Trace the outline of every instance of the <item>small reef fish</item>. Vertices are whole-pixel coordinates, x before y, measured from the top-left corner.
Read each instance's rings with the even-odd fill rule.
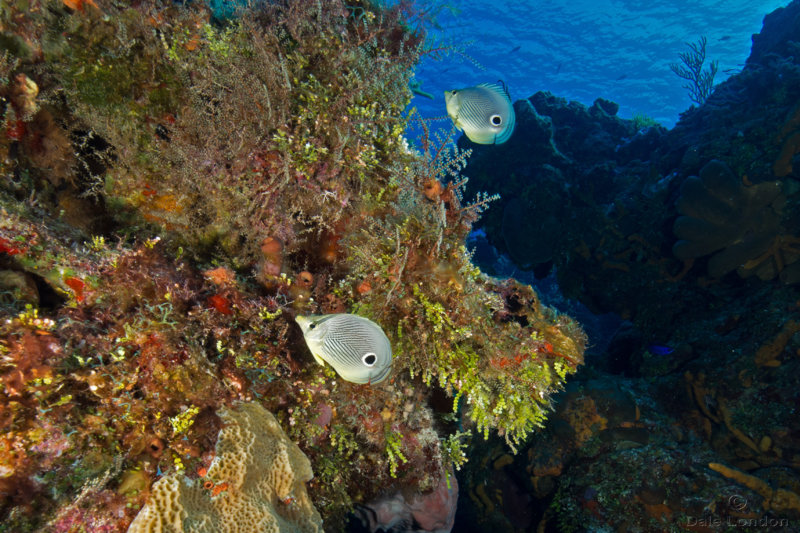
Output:
[[[663,356],[668,355],[674,352],[674,348],[670,347],[670,346],[654,344],[647,345],[647,350],[654,355]]]
[[[515,124],[515,115],[511,99],[505,84],[499,82],[495,84],[480,84],[476,86],[463,89],[444,91],[447,112],[457,128],[462,130],[472,142],[480,144],[500,144],[506,141],[512,135]]]
[[[375,384],[384,380],[391,373],[392,351],[390,342],[380,326],[366,318],[351,314],[342,313],[338,314],[297,316],[295,320],[300,326],[307,344],[316,361],[323,365],[327,363],[344,379],[351,382]]]

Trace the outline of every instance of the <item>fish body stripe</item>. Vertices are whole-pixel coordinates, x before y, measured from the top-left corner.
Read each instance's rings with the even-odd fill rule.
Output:
[[[458,128],[462,129],[470,140],[482,144],[499,144],[504,142],[512,135],[515,124],[515,115],[510,98],[504,85],[492,84],[482,84],[477,86],[446,93],[448,112]],[[491,118],[496,115],[501,118],[501,123],[497,125],[493,124]]]
[[[324,362],[330,365],[343,379],[356,383],[378,383],[387,377],[391,371],[392,355],[391,344],[380,326],[366,318],[350,314],[333,314],[331,315],[298,316],[296,320],[300,324],[306,341],[314,356],[320,363]],[[375,360],[372,365],[367,365],[363,359],[366,354],[374,354]]]
[[[379,362],[386,359],[385,348],[382,341],[374,331],[370,331],[357,324],[344,324],[340,325],[333,323],[330,325],[335,327],[335,331],[330,332],[324,337],[323,344],[325,354],[336,358],[338,363],[343,363],[357,367],[363,366],[362,357],[369,352],[375,352]]]
[[[492,113],[491,101],[483,97],[479,96],[475,98],[466,99],[465,103],[460,110],[459,117],[464,117],[463,123],[474,129],[482,128],[489,125],[489,117]]]

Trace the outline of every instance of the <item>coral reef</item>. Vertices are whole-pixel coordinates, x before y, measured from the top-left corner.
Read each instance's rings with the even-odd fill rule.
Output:
[[[440,53],[426,46],[427,13],[406,2],[265,2],[215,15],[201,3],[49,1],[33,9],[15,2],[0,13],[0,292],[0,531],[115,531],[156,526],[159,502],[182,502],[188,510],[167,519],[214,529],[226,503],[248,501],[266,521],[317,508],[327,531],[342,531],[351,508],[369,509],[388,527],[447,531],[455,520],[466,531],[699,529],[720,520],[767,520],[796,531],[800,472],[798,324],[800,320],[800,192],[796,143],[800,89],[798,0],[768,17],[745,68],[722,83],[670,131],[641,118],[622,120],[614,103],[600,98],[588,107],[542,91],[515,103],[517,133],[504,145],[488,147],[450,139],[414,113],[406,114],[415,64]],[[356,313],[382,326],[395,352],[392,377],[374,386],[348,383],[314,361],[293,318],[299,314]],[[589,367],[563,384],[582,364],[587,340],[564,299],[491,274],[513,270],[533,283],[543,276],[594,312],[612,313],[613,338],[597,342]],[[237,462],[244,442],[254,459],[269,461],[268,438],[249,441],[270,426],[302,464],[295,479],[306,487],[274,486],[255,497],[258,465]],[[485,254],[468,250],[476,228],[486,232]],[[414,151],[402,136],[413,120],[422,132]],[[507,267],[491,245],[518,263]],[[477,266],[478,255],[498,260]]]
[[[405,114],[414,66],[425,53],[426,14],[405,3],[383,7],[370,2],[263,2],[219,19],[201,3],[179,4],[152,0],[126,5],[98,0],[94,2],[49,2],[39,10],[14,5],[2,11],[0,82],[4,126],[0,141],[0,280],[3,292],[0,329],[0,420],[4,434],[0,449],[0,531],[124,530],[150,495],[201,486],[213,472],[214,443],[228,409],[237,401],[256,402],[270,411],[308,458],[316,475],[308,484],[309,496],[331,532],[340,530],[354,502],[369,502],[388,491],[440,495],[450,467],[464,463],[462,436],[497,434],[516,447],[546,420],[553,394],[582,362],[586,337],[573,319],[542,304],[529,286],[488,276],[474,266],[465,238],[493,196],[465,193],[464,165],[469,154],[424,123],[419,152],[410,150],[403,134],[414,115]],[[294,316],[345,312],[367,316],[385,330],[395,352],[392,377],[376,386],[351,384],[313,362]],[[211,502],[228,499],[224,477],[212,479]]]
[[[221,409],[218,413],[225,426],[220,430],[213,462],[202,479],[190,480],[177,473],[162,478],[153,485],[148,501],[128,528],[129,533],[154,533],[191,531],[204,532],[322,532],[322,520],[310,500],[304,484],[313,478],[310,462],[299,448],[286,435],[273,415],[256,403],[243,403],[229,409]]]
[[[589,107],[541,92],[515,103],[518,130],[527,133],[498,148],[503,158],[476,146],[464,172],[472,178],[467,189],[505,197],[476,224],[487,235],[476,257],[485,272],[511,272],[539,288],[543,300],[569,312],[581,307],[571,297],[597,315],[585,321],[588,332],[592,320],[603,325],[586,357],[587,365],[554,400],[556,411],[545,426],[514,457],[496,440],[470,442],[470,461],[458,475],[462,494],[468,494],[473,504],[459,506],[456,522],[468,531],[571,531],[594,530],[656,531],[713,530],[726,527],[748,530],[796,531],[799,516],[794,506],[800,485],[800,421],[797,414],[800,278],[800,188],[796,142],[800,76],[798,56],[800,2],[794,1],[766,17],[762,33],[753,37],[753,50],[743,70],[716,86],[703,104],[686,111],[672,130],[615,116],[616,107],[600,100]],[[528,214],[515,227],[508,222],[520,212]],[[553,201],[534,200],[537,194]]]

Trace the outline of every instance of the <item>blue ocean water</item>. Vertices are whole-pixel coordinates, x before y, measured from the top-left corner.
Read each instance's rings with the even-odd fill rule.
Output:
[[[439,27],[430,32],[431,43],[452,44],[464,47],[466,53],[482,66],[483,70],[457,55],[451,55],[442,61],[424,60],[416,73],[423,90],[435,95],[434,101],[417,96],[412,103],[425,118],[445,115],[443,91],[501,79],[507,83],[513,100],[525,98],[541,90],[589,105],[599,96],[620,103],[619,117],[630,118],[636,113],[652,117],[666,127],[673,126],[681,113],[692,104],[682,81],[669,68],[670,63],[679,62],[678,54],[687,50],[686,42],[697,42],[702,35],[707,37],[707,59],[719,61],[717,84],[741,69],[750,52],[751,34],[760,32],[763,15],[788,4],[788,0],[564,0],[546,1],[520,0],[450,0],[435,19]]]

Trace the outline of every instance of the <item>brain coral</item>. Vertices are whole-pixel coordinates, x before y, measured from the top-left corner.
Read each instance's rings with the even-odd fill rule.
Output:
[[[322,520],[309,498],[304,483],[313,477],[310,462],[297,445],[288,438],[273,415],[256,403],[243,403],[233,408],[221,410],[219,414],[225,424],[218,437],[215,459],[204,479],[194,481],[177,474],[163,477],[153,485],[150,498],[128,529],[128,533],[267,533],[322,532]],[[225,488],[221,491],[212,487]]]
[[[673,254],[680,259],[691,259],[714,253],[707,263],[709,276],[719,278],[736,268],[743,278],[755,273],[763,279],[770,279],[776,275],[776,265],[769,261],[770,251],[779,238],[783,230],[780,224],[780,210],[785,200],[780,181],[772,181],[746,187],[725,163],[713,159],[700,170],[699,177],[691,176],[684,181],[677,205],[680,215],[672,228],[679,240],[673,247]]]

